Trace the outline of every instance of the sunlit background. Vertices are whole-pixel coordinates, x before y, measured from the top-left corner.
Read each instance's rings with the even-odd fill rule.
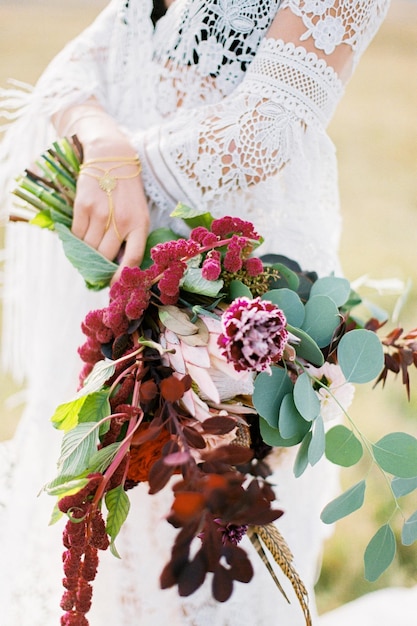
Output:
[[[417,325],[417,1],[393,0],[388,18],[363,58],[330,127],[330,132],[339,153],[340,183],[344,224],[341,253],[345,273],[351,281],[366,274],[372,279],[396,278],[412,284],[398,322],[408,330]],[[102,0],[0,0],[0,86],[5,87],[8,77],[34,83],[47,63],[62,46],[88,24],[106,3]],[[363,579],[363,551],[371,536],[390,516],[393,507],[383,480],[373,471],[372,489],[366,507],[338,524],[324,554],[322,574],[317,587],[320,610],[327,610],[373,589],[394,585],[411,585],[417,583],[417,548],[400,548],[392,567],[372,586]],[[384,389],[358,388],[351,415],[373,442],[389,431],[404,430],[417,435],[417,377],[413,375],[412,401],[408,403],[401,383],[391,378]],[[0,376],[0,439],[11,438],[22,407],[16,403],[16,387],[7,375]],[[380,295],[368,290],[363,295],[368,295],[389,312],[393,310],[399,294]],[[356,481],[355,469],[343,471],[342,480],[346,488]],[[411,512],[417,508],[417,496],[413,495],[405,508]]]

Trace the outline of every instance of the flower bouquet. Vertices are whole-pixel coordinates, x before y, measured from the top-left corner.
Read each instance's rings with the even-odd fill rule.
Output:
[[[382,324],[374,318],[363,324],[352,311],[362,301],[345,278],[307,273],[288,258],[272,255],[262,258],[253,255],[262,240],[251,223],[229,215],[217,220],[179,204],[174,213],[190,226],[189,238],[181,238],[167,228],[151,232],[141,268],[125,268],[119,280],[110,287],[108,307],[89,312],[82,325],[86,342],[78,349],[84,365],[75,399],[59,406],[52,418],[53,425],[64,432],[57,475],[44,489],[57,499],[52,521],[65,514],[63,624],[86,625],[100,550],[110,549],[117,557],[116,540],[129,512],[129,491],[142,481],[148,483],[150,495],[171,488],[173,501],[166,521],[178,530],[172,552],[160,578],[162,588],[176,586],[183,597],[194,593],[210,574],[214,599],[227,602],[235,582],[248,583],[254,575],[250,559],[238,543],[247,534],[280,588],[279,581],[268,560],[272,558],[291,581],[308,625],[311,621],[306,590],[292,564],[292,556],[274,523],[283,513],[276,507],[276,495],[268,479],[273,449],[298,446],[293,472],[298,476],[325,456],[331,462],[345,467],[357,464],[365,452],[391,482],[391,495],[399,511],[398,498],[417,487],[417,440],[406,433],[392,433],[371,444],[347,414],[355,383],[385,382],[388,371],[400,372],[408,385],[408,368],[417,362],[417,330],[405,335],[398,328],[382,340],[376,335]],[[19,182],[17,194],[37,210],[34,223],[58,231],[69,259],[80,269],[90,289],[106,286],[116,267],[70,234],[71,202],[74,193],[77,168],[82,156],[77,143],[64,140],[42,159],[43,176],[26,173]],[[370,581],[378,578],[394,558],[396,541],[389,521],[372,538],[365,552],[365,575]],[[324,507],[321,520],[330,524],[360,508],[365,500],[366,477]],[[402,542],[407,545],[417,539],[417,511],[403,525]]]

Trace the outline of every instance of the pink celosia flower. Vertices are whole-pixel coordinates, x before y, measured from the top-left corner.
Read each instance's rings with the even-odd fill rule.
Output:
[[[247,259],[244,263],[244,267],[248,274],[253,277],[257,276],[263,272],[264,271],[264,267],[262,261],[257,257],[252,257]]]
[[[205,259],[202,265],[202,276],[207,280],[216,280],[219,278],[221,271],[221,257],[220,252],[215,250]]]
[[[249,370],[257,372],[270,371],[271,363],[278,362],[282,357],[288,338],[288,333],[285,328],[286,320],[284,313],[272,303],[258,297],[252,300],[245,297],[241,297],[234,300],[222,317],[222,333],[219,337],[218,342],[221,349],[227,360],[233,362],[236,371]]]

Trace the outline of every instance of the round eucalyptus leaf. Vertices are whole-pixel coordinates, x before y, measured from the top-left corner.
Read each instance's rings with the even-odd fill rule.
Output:
[[[321,348],[329,345],[336,329],[340,323],[339,311],[334,302],[328,296],[320,295],[310,297],[305,306],[305,317],[302,328],[317,344]]]
[[[259,421],[260,431],[263,441],[269,445],[276,447],[291,447],[298,444],[302,440],[298,437],[295,437],[284,439],[281,435],[278,429],[270,426],[266,420],[261,417],[260,416]]]
[[[326,440],[325,455],[331,462],[344,467],[349,467],[357,463],[363,455],[363,448],[361,443],[352,431],[343,425],[337,425],[329,430],[326,434]]]
[[[311,430],[304,437],[298,451],[295,461],[293,470],[296,478],[299,478],[303,474],[309,463],[308,455],[309,453],[309,447],[311,442],[312,436]]]
[[[348,332],[342,337],[339,343],[337,353],[338,361],[346,380],[355,383],[364,383],[372,381],[378,376],[382,369],[384,364],[384,356],[382,344],[376,334],[372,331],[361,329],[357,329]]]
[[[417,539],[417,510],[405,521],[402,531],[402,541],[403,545],[412,545]]]
[[[279,415],[279,430],[281,435],[284,439],[299,438],[300,441],[308,431],[311,425],[304,419],[295,406],[293,395],[292,393],[288,393],[283,399],[281,405]]]
[[[252,294],[249,288],[240,281],[238,280],[231,280],[229,287],[229,297],[231,301],[239,297],[247,297],[252,300]]]
[[[325,451],[325,436],[324,423],[322,417],[319,415],[314,421],[312,427],[312,437],[308,452],[308,457],[309,463],[313,466],[321,459]]]
[[[394,477],[391,483],[391,485],[394,495],[398,498],[407,495],[416,489],[417,489],[417,477],[407,478],[402,478]]]
[[[287,330],[299,339],[299,343],[295,344],[294,345],[296,352],[299,357],[316,366],[319,367],[324,364],[324,356],[317,344],[308,334],[299,328],[294,327],[287,323]]]
[[[264,372],[260,373],[255,379],[253,397],[253,403],[256,410],[273,428],[277,428],[280,408],[284,396],[292,391],[293,385],[286,371],[282,368],[273,366],[271,369],[271,374]]]
[[[365,578],[371,582],[375,582],[380,576],[389,566],[394,558],[396,550],[396,543],[394,533],[389,525],[385,524],[374,535],[366,548],[364,556],[365,564]]]
[[[321,520],[327,524],[331,524],[359,509],[363,504],[366,485],[365,480],[363,480],[353,486],[326,505],[321,514]]]
[[[387,434],[376,443],[372,445],[373,452],[377,463],[383,470],[400,478],[412,478],[417,476],[417,439],[409,434],[400,432]]]
[[[262,299],[270,301],[283,311],[287,319],[287,323],[296,326],[301,326],[304,320],[305,313],[304,310],[304,306],[299,297],[295,292],[287,288],[273,289],[262,296]]]
[[[297,409],[304,419],[311,422],[313,420],[320,414],[320,401],[317,394],[313,388],[310,376],[305,372],[297,378],[294,387],[294,402]]]
[[[312,285],[311,292],[311,297],[318,295],[323,295],[329,297],[334,302],[337,307],[341,307],[348,300],[351,290],[350,283],[346,278],[331,276],[320,278]]]

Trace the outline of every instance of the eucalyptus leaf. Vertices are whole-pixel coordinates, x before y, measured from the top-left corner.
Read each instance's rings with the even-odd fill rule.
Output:
[[[109,285],[111,279],[118,268],[118,265],[110,261],[84,242],[73,235],[69,228],[61,224],[56,223],[55,228],[62,242],[65,254],[71,263],[81,274],[85,281],[86,285],[89,289],[97,291],[102,289]]]
[[[317,394],[313,388],[310,376],[305,371],[297,379],[294,386],[294,402],[297,409],[304,419],[311,422],[320,414],[320,401]]]
[[[336,425],[326,433],[326,443],[325,452],[327,459],[336,464],[345,467],[349,467],[357,463],[361,458],[363,454],[363,448],[360,441],[350,429],[343,425]]]
[[[396,550],[396,543],[394,533],[389,525],[385,524],[374,535],[366,548],[364,556],[365,566],[365,578],[371,582],[375,582],[379,577],[390,565],[394,558]]]
[[[271,369],[271,374],[262,371],[256,378],[254,383],[253,402],[255,408],[259,415],[263,417],[273,428],[277,428],[281,403],[285,395],[293,390],[293,385],[285,369],[273,366]]]
[[[304,306],[299,297],[295,292],[287,288],[283,288],[279,289],[276,289],[266,292],[261,299],[270,301],[283,311],[285,315],[288,324],[299,327],[303,324],[305,315]]]
[[[240,281],[238,280],[231,280],[229,287],[229,296],[230,302],[237,298],[244,297],[248,297],[246,298],[252,299],[252,294],[249,288]]]
[[[88,468],[90,459],[96,451],[99,441],[97,424],[93,422],[85,422],[78,425],[64,435],[61,447],[61,453],[58,462],[58,470],[63,475],[76,477]]]
[[[338,361],[346,380],[355,383],[365,383],[371,381],[377,377],[383,368],[384,362],[384,357],[382,344],[376,334],[372,331],[361,329],[357,329],[348,332],[342,337],[339,343],[337,351]]]
[[[298,478],[303,474],[307,467],[309,463],[309,448],[311,443],[312,437],[312,433],[310,430],[304,437],[300,446],[295,460],[293,469],[295,477]]]
[[[287,323],[287,330],[299,339],[299,343],[295,344],[295,348],[297,356],[318,367],[322,366],[324,362],[324,356],[317,344],[307,333],[299,328],[294,327]]]
[[[300,442],[310,428],[310,423],[306,421],[296,408],[294,401],[293,394],[289,393],[284,396],[279,411],[279,429],[281,436],[285,439],[299,438]]]
[[[223,287],[224,281],[220,279],[216,280],[208,280],[203,277],[201,268],[188,267],[181,282],[181,288],[185,291],[192,293],[196,293],[203,296],[216,297]]]
[[[329,345],[340,322],[340,318],[338,309],[334,302],[328,296],[320,295],[310,297],[305,306],[305,318],[301,328],[315,341],[320,348],[322,348]]]
[[[270,266],[279,272],[280,277],[282,277],[286,282],[291,290],[296,291],[299,286],[300,280],[296,272],[293,271],[288,267],[285,264],[277,262],[279,263],[274,263]]]
[[[312,466],[316,464],[323,456],[325,451],[325,436],[324,423],[320,414],[314,421],[312,427],[312,437],[308,451],[308,458],[309,462]]]
[[[402,478],[394,477],[391,483],[391,485],[394,495],[398,498],[406,495],[417,489],[417,477],[407,478]]]
[[[372,445],[374,456],[377,463],[383,470],[397,477],[404,478],[412,478],[417,476],[417,439],[409,434],[400,432],[397,432],[388,434]]]
[[[106,526],[106,532],[110,535],[113,544],[128,515],[130,507],[130,501],[122,485],[119,486],[107,492],[105,497],[105,501],[108,512]]]
[[[298,444],[302,440],[298,437],[295,437],[287,439],[284,439],[280,434],[279,430],[269,425],[267,421],[260,416],[259,421],[260,432],[264,442],[274,447],[291,447]]]
[[[350,488],[325,506],[320,516],[322,521],[327,524],[331,524],[359,509],[363,505],[366,485],[365,480],[362,480]]]
[[[417,511],[415,511],[404,523],[402,531],[402,544],[407,546],[413,544],[417,539]]]
[[[327,276],[318,279],[311,287],[310,297],[318,295],[323,295],[329,297],[335,304],[338,308],[345,304],[349,297],[351,289],[350,287],[350,283],[346,278],[331,276]]]

